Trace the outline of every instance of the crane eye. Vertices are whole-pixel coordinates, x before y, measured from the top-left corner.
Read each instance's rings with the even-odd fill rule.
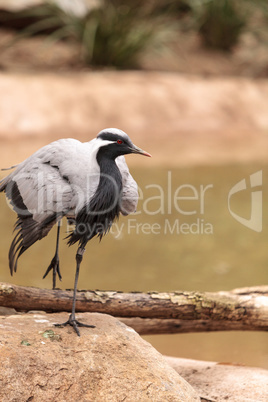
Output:
[[[118,144],[122,144],[123,142],[123,141],[118,139],[117,142]]]

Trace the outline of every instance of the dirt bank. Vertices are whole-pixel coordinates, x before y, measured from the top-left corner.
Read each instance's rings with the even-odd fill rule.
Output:
[[[257,161],[266,163],[268,146],[268,81],[243,78],[206,78],[169,73],[149,72],[89,72],[85,73],[54,74],[50,73],[38,74],[0,74],[0,138],[3,151],[1,157],[4,165],[10,161],[9,146],[13,150],[11,163],[21,160],[43,144],[55,139],[71,136],[85,141],[94,137],[99,130],[105,127],[119,127],[128,132],[135,142],[152,153],[156,164],[182,165],[189,164],[207,164]]]

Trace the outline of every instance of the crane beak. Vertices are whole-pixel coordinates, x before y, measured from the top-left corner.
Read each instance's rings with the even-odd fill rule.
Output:
[[[149,153],[134,145],[130,148],[131,152],[132,153],[139,154],[149,157],[153,156]]]

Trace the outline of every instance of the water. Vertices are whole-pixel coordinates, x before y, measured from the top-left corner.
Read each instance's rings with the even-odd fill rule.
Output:
[[[206,291],[229,290],[239,287],[254,286],[267,284],[267,235],[267,165],[250,165],[217,166],[170,169],[166,168],[143,169],[134,166],[131,170],[140,187],[140,200],[137,214],[127,217],[122,217],[109,235],[100,243],[95,239],[88,244],[81,271],[79,282],[81,288],[129,291],[151,291],[193,290]],[[162,353],[170,355],[198,359],[237,363],[268,368],[268,337],[266,333],[256,332],[221,332],[217,333],[166,335],[144,337]],[[11,279],[7,265],[7,255],[11,240],[15,215],[7,205],[2,195],[0,201],[0,228],[1,232],[0,257],[1,281],[27,286],[35,286],[51,288],[52,278],[41,279],[54,253],[56,236],[55,227],[50,233],[48,237],[37,243],[20,258],[18,271]],[[60,245],[60,264],[63,277],[61,288],[73,288],[76,247],[68,248],[62,239]],[[231,195],[228,208],[228,195],[233,187],[244,179],[247,188]],[[67,230],[65,222],[62,230],[64,238]],[[252,201],[253,208],[251,212],[251,191],[254,195]],[[259,194],[263,200],[263,211],[260,203]],[[241,216],[247,226],[239,222]]]

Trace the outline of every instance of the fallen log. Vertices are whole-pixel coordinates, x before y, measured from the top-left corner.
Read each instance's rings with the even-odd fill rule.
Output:
[[[120,321],[132,328],[141,335],[152,335],[186,333],[193,333],[223,331],[242,331],[246,330],[257,331],[268,331],[268,322],[266,325],[257,325],[254,323],[249,324],[244,322],[210,320],[197,320],[195,319],[191,320],[169,319],[146,319],[137,317],[133,318],[127,318],[117,317]]]
[[[142,334],[176,333],[229,330],[268,330],[268,286],[238,289],[230,291],[210,292],[192,292],[184,291],[168,292],[127,293],[112,291],[92,291],[82,290],[77,293],[76,312],[96,312],[109,314],[119,318]],[[0,283],[0,306],[15,308],[18,311],[42,310],[48,312],[71,311],[73,291],[69,290],[52,290],[18,286],[4,283]]]

